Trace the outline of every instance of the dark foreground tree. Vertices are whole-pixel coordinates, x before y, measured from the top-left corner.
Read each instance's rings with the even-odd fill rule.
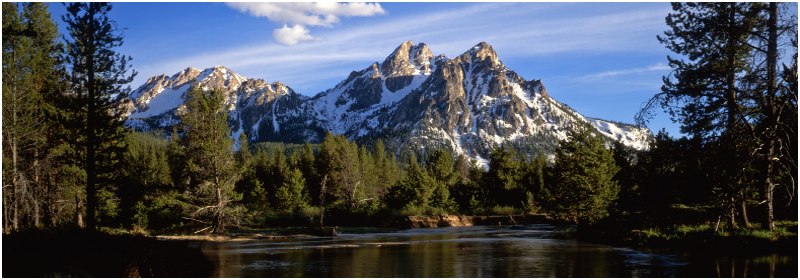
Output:
[[[798,10],[795,3],[782,7],[783,13],[779,13],[779,3],[772,3],[757,6],[759,25],[751,31],[753,40],[748,42],[753,50],[750,70],[743,80],[748,89],[747,100],[752,108],[749,118],[753,123],[751,134],[758,143],[757,148],[753,149],[757,169],[761,171],[761,182],[766,209],[766,214],[763,220],[769,230],[774,231],[774,190],[776,185],[791,185],[792,190],[797,188],[794,176],[797,172],[796,151],[790,146],[792,142],[796,143],[797,131],[797,66],[796,62],[797,48],[797,17],[788,13],[788,9]],[[794,54],[791,65],[778,66],[778,61],[785,54]],[[779,183],[780,176],[789,179]]]
[[[725,173],[717,182],[723,203],[716,206],[722,215],[732,215],[737,204],[742,204],[742,214],[746,213],[746,198],[755,195],[751,178],[760,177],[763,192],[759,193],[765,207],[765,226],[772,230],[773,192],[776,178],[782,173],[787,180],[784,184],[796,189],[792,169],[796,170],[796,160],[791,156],[792,146],[783,144],[796,143],[797,95],[797,77],[796,66],[784,66],[782,77],[777,62],[782,53],[797,53],[796,37],[797,21],[795,16],[779,13],[778,4],[748,3],[672,3],[674,12],[667,17],[667,23],[672,29],[665,32],[665,37],[657,37],[667,48],[689,60],[668,58],[673,71],[669,77],[665,77],[661,92],[652,97],[637,116],[637,123],[645,123],[657,106],[663,108],[676,120],[681,123],[681,131],[703,141],[703,145],[717,149],[716,153],[725,158],[720,160],[721,167],[715,174]]]
[[[116,110],[116,105],[111,99],[112,95],[125,94],[130,91],[130,87],[122,87],[132,81],[136,74],[133,70],[128,77],[128,58],[116,53],[114,49],[122,45],[122,30],[116,27],[116,23],[107,17],[112,8],[110,3],[94,2],[90,3],[73,3],[65,4],[68,14],[61,17],[67,26],[70,38],[64,38],[68,46],[66,58],[69,67],[71,86],[69,110],[69,125],[74,134],[69,141],[76,145],[73,155],[86,174],[86,226],[93,230],[97,222],[96,215],[101,206],[98,197],[110,197],[110,183],[118,167],[119,159],[124,151],[124,138],[127,131],[122,125],[121,112]]]

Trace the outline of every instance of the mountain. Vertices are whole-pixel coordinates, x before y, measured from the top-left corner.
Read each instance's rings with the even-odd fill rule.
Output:
[[[230,111],[229,122],[236,138],[244,132],[250,141],[320,142],[328,131],[344,135],[353,141],[382,139],[398,154],[413,152],[423,155],[426,149],[443,148],[458,154],[465,154],[485,165],[491,147],[496,144],[511,145],[531,153],[553,154],[559,139],[566,139],[567,127],[579,122],[588,122],[610,141],[617,140],[638,150],[645,149],[653,136],[649,129],[626,124],[585,117],[549,96],[541,80],[526,80],[503,65],[490,45],[482,42],[455,58],[434,55],[425,43],[415,45],[410,40],[400,45],[382,62],[376,62],[361,71],[354,71],[344,80],[332,88],[311,97],[301,95],[279,82],[268,84],[262,79],[249,79],[220,66],[203,70],[188,68],[170,77],[163,75],[153,77],[129,95],[118,97],[118,102],[128,117],[126,125],[138,130],[166,128],[178,122],[186,90],[194,81],[208,88],[223,88]]]

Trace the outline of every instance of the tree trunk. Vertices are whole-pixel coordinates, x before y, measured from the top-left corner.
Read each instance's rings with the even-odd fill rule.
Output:
[[[749,219],[747,213],[746,204],[746,199],[743,199],[741,203],[741,210],[743,225],[746,228],[750,228],[750,224]]]
[[[5,195],[3,195],[3,201],[2,199],[3,206],[2,210],[3,220],[3,233],[7,233],[8,232],[10,227],[9,223],[10,221],[10,217],[9,213],[10,213],[9,209],[10,207],[9,203],[10,202],[5,199]],[[5,194],[5,187],[3,187],[3,190]]]
[[[735,228],[739,226],[738,225],[736,219],[736,213],[735,200],[736,199],[732,198],[731,207],[730,205],[728,213],[730,220],[731,224],[730,225]]]
[[[34,186],[36,189],[40,188],[39,175],[39,169],[38,156],[39,158],[38,148],[34,148],[33,166],[34,172]],[[34,194],[32,195],[32,199],[35,206],[34,219],[34,226],[38,228],[40,221],[40,210],[38,198],[34,190]]]
[[[771,231],[775,230],[773,211],[774,173],[773,175],[775,156],[775,148],[779,118],[775,102],[777,91],[776,83],[777,81],[777,58],[778,54],[777,43],[777,19],[778,15],[777,10],[777,3],[771,2],[769,5],[768,36],[767,65],[767,99],[764,105],[768,106],[765,110],[767,121],[767,129],[765,133],[767,144],[765,148],[766,165],[764,185],[764,191],[766,202],[766,227]]]
[[[12,227],[14,231],[18,230],[19,226],[19,202],[20,198],[19,191],[19,180],[17,164],[17,152],[16,141],[11,140],[12,152],[12,178],[12,202],[13,206],[12,211]]]
[[[81,209],[82,205],[81,201],[79,197],[79,193],[76,193],[75,198],[75,216],[76,214],[75,220],[78,227],[83,228],[84,228],[84,224],[83,217],[81,213]]]
[[[325,175],[321,182],[320,197],[320,228],[323,228],[323,223],[325,207],[325,202],[326,184],[328,179],[328,175]]]
[[[17,127],[17,85],[16,80],[19,78],[15,76],[12,80],[13,85],[11,93],[12,94],[11,107],[12,108],[11,115],[5,117],[11,117],[12,129],[12,133],[4,133],[4,136],[10,144],[10,146],[12,157],[12,188],[11,192],[12,214],[11,221],[12,219],[12,229],[17,231],[18,225],[18,192],[17,194],[18,187],[17,164],[17,138],[15,137],[13,129]],[[12,51],[12,65],[16,65],[16,53]]]
[[[216,186],[217,206],[217,210],[214,221],[214,234],[222,234],[224,229],[224,222],[223,224],[224,216],[224,211],[223,213],[224,206],[224,202],[221,191],[221,187],[218,182]]]
[[[96,108],[95,103],[96,93],[94,69],[94,31],[93,27],[95,23],[94,13],[97,8],[97,3],[89,3],[88,16],[90,23],[88,33],[89,35],[87,49],[86,65],[88,70],[88,80],[87,84],[88,88],[88,106],[86,123],[87,127],[86,160],[86,173],[87,177],[86,188],[86,204],[87,208],[86,219],[86,226],[91,230],[96,230],[96,221],[95,212],[97,207],[96,184],[95,148],[96,143],[95,126],[95,118],[94,116]]]

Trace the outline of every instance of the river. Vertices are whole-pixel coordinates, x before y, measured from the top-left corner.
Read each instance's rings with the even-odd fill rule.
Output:
[[[797,277],[797,256],[775,255],[737,257],[666,250],[657,251],[639,250],[587,243],[569,239],[548,238],[552,232],[548,226],[533,226],[519,231],[500,226],[473,226],[418,229],[410,229],[387,233],[344,234],[334,237],[299,238],[287,240],[252,242],[211,242],[201,244],[204,253],[218,265],[213,277],[372,277],[612,277]]]

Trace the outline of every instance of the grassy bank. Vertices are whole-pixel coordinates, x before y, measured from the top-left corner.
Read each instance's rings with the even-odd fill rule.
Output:
[[[190,246],[190,242],[180,241],[160,241],[155,238],[112,231],[91,232],[79,229],[64,229],[43,231],[35,229],[3,235],[3,264],[2,277],[173,277],[209,277],[213,271],[215,265],[205,257],[199,248]]]
[[[723,224],[716,232],[714,224],[685,225],[681,224],[660,227],[634,228],[623,226],[623,223],[607,222],[602,222],[595,225],[581,225],[577,232],[576,237],[581,240],[618,246],[642,247],[651,248],[677,248],[689,250],[711,250],[715,252],[731,254],[749,254],[778,253],[797,254],[797,221],[782,221],[776,223],[776,230],[772,232],[759,228],[757,224],[753,224],[751,228],[737,227],[729,227]]]

